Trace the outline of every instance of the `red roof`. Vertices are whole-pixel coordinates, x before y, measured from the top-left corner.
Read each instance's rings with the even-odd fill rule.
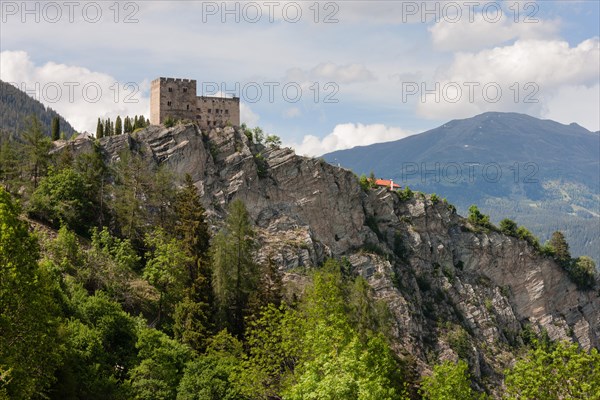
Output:
[[[379,186],[385,187],[392,188],[392,182],[391,180],[381,179],[376,179],[375,182],[376,185]],[[400,188],[400,185],[393,183],[393,189]]]

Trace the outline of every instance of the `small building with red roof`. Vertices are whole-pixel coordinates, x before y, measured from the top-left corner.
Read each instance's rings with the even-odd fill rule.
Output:
[[[394,183],[393,180],[380,179],[376,179],[375,181],[375,185],[379,187],[386,187],[391,190],[400,189],[400,185]]]

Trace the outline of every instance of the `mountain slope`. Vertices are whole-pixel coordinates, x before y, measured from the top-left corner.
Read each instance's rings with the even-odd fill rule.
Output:
[[[373,171],[377,176],[394,179],[399,184],[430,193],[434,192],[446,197],[464,213],[471,204],[477,204],[483,212],[491,215],[493,220],[508,217],[530,227],[545,241],[557,227],[565,226],[574,254],[588,254],[600,261],[600,234],[600,135],[575,124],[565,125],[549,120],[541,120],[523,114],[490,112],[467,119],[451,121],[435,129],[397,141],[333,152],[324,156],[327,161],[347,167],[359,174]],[[578,231],[572,225],[582,228]]]
[[[495,232],[485,232],[470,224],[448,205],[423,194],[406,200],[385,189],[363,190],[353,173],[318,160],[296,156],[289,148],[269,148],[251,143],[242,132],[233,128],[218,129],[203,133],[193,124],[168,128],[153,126],[133,134],[103,138],[99,142],[107,160],[114,161],[125,151],[136,152],[180,175],[191,174],[213,227],[221,226],[228,204],[235,199],[243,200],[256,227],[260,243],[259,262],[271,258],[285,273],[286,291],[300,291],[308,278],[305,270],[319,266],[327,257],[346,258],[352,272],[364,276],[380,298],[388,304],[393,314],[394,349],[399,354],[412,355],[420,372],[439,359],[467,359],[479,383],[494,392],[500,385],[503,370],[514,358],[523,342],[524,330],[546,331],[552,339],[576,340],[585,348],[600,346],[600,299],[596,290],[580,290],[569,279],[565,271],[550,258],[539,253],[525,241]],[[77,151],[91,147],[91,140],[82,138],[71,144]],[[257,162],[264,159],[264,164],[260,169]]]
[[[71,137],[75,133],[75,129],[61,116],[56,112],[50,108],[45,107],[42,103],[23,92],[12,85],[0,80],[0,132],[7,132],[13,134],[17,134],[27,127],[26,118],[33,114],[38,117],[45,129],[45,134],[50,135],[50,128],[53,117],[60,117],[60,130],[65,133],[67,138]]]

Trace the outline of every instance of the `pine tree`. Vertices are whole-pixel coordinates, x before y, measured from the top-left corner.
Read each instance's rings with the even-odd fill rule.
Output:
[[[96,138],[98,139],[102,139],[100,138],[104,137],[104,132],[103,125],[99,117],[98,119],[96,133]]]
[[[199,195],[190,175],[186,173],[184,186],[178,192],[174,206],[177,218],[175,229],[176,236],[181,240],[182,244],[194,261],[193,265],[190,266],[189,275],[190,282],[195,282],[199,274],[207,274],[209,242],[210,237],[205,219],[205,211],[201,203]]]
[[[33,116],[30,119],[30,124],[28,128],[23,134],[22,136],[25,143],[25,152],[31,168],[31,178],[33,178],[34,188],[36,188],[40,177],[45,175],[50,159],[49,151],[52,147],[52,144],[49,138],[43,134],[41,124],[37,117]]]
[[[132,131],[132,129],[131,120],[129,116],[126,116],[124,122],[124,133],[131,133]]]
[[[60,122],[58,117],[54,117],[52,120],[51,127],[51,138],[54,142],[55,141],[60,139]]]
[[[107,119],[104,125],[104,135],[107,136],[113,136],[113,130],[112,123],[109,117]]]
[[[138,119],[137,115],[135,116],[134,117],[133,126],[133,130],[136,130],[138,127]]]
[[[555,231],[550,239],[549,244],[553,250],[555,260],[563,266],[567,266],[571,262],[571,257],[568,244],[562,232],[558,231]]]
[[[121,117],[119,116],[118,115],[115,124],[115,135],[121,135],[123,130]]]
[[[248,300],[251,294],[256,290],[258,282],[258,268],[253,259],[255,247],[254,237],[255,233],[251,225],[249,215],[244,204],[241,200],[235,200],[230,205],[225,227],[216,235],[212,248],[213,278],[212,283],[219,319],[222,326],[227,328],[235,335],[241,336],[244,331],[244,316],[246,315]]]

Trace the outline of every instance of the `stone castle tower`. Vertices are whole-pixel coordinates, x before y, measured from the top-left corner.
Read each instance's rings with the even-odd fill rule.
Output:
[[[150,120],[151,124],[161,124],[169,117],[178,120],[187,120],[195,122],[202,128],[223,127],[227,125],[240,126],[240,102],[238,97],[233,98],[201,96],[197,96],[197,80],[168,78],[160,77],[151,82]]]

